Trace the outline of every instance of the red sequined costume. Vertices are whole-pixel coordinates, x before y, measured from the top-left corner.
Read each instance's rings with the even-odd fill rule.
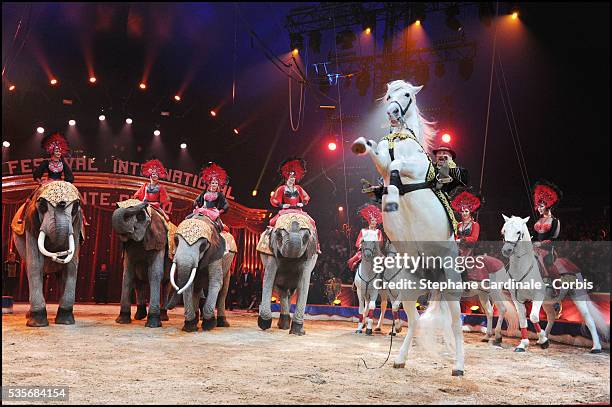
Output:
[[[158,180],[157,183],[145,182],[133,196],[133,198],[138,199],[149,204],[152,207],[156,209],[167,219],[168,218],[162,206],[170,202],[167,192]],[[142,165],[141,170],[142,175],[149,178],[157,174],[158,179],[165,178],[167,175],[166,171],[162,163],[156,159],[148,161]]]
[[[308,204],[310,197],[307,193],[301,186],[296,184],[301,181],[306,171],[304,160],[297,158],[285,160],[281,165],[279,171],[285,182],[285,183],[277,188],[270,198],[270,203],[275,207],[282,208],[269,222],[270,226],[274,227],[278,217],[286,213],[300,213],[306,215],[312,224],[316,228],[315,221],[301,208]]]
[[[543,277],[557,278],[564,274],[575,274],[580,272],[579,268],[572,262],[566,258],[557,257],[553,242],[558,238],[560,231],[560,221],[550,213],[550,209],[556,206],[560,201],[562,197],[562,193],[560,189],[551,183],[544,181],[538,181],[533,189],[534,207],[543,206],[546,210],[539,220],[534,224],[534,230],[536,233],[535,240],[540,243],[534,248],[538,259]]]
[[[473,218],[473,214],[477,212],[482,203],[482,198],[466,190],[458,193],[451,201],[451,205],[455,211],[462,215],[462,219],[458,226],[457,234],[455,238],[458,243],[461,257],[472,257],[474,249],[479,239],[480,229],[479,223]],[[496,258],[488,255],[479,256],[481,261],[474,261],[474,267],[466,269],[466,277],[467,281],[480,281],[489,278],[489,274],[494,273],[502,269],[504,266],[503,262]]]
[[[224,230],[225,227],[221,220],[220,215],[226,213],[229,209],[229,205],[221,189],[226,186],[229,181],[227,173],[223,168],[214,163],[209,163],[201,172],[200,177],[205,180],[206,188],[195,200],[193,213],[186,217],[189,218],[198,215],[206,216],[218,225],[220,230]],[[213,187],[211,186],[213,182],[216,182],[216,190],[212,191]]]
[[[361,249],[361,244],[365,235],[370,241],[374,235],[375,236],[375,240],[382,243],[384,238],[381,229],[378,228],[382,223],[382,214],[379,208],[371,203],[361,208],[358,213],[364,220],[368,224],[368,228],[362,228],[358,236],[355,245],[358,251],[347,261],[348,267],[353,272],[361,260],[362,256]],[[370,224],[371,220],[376,220],[376,226],[373,230]]]

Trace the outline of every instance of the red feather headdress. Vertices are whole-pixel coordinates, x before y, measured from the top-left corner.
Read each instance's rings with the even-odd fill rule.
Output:
[[[460,213],[465,207],[469,210],[471,214],[475,213],[480,207],[482,202],[481,198],[467,191],[462,191],[454,197],[455,198],[451,201],[451,205],[454,210]]]
[[[152,159],[142,164],[141,171],[143,176],[150,177],[154,173],[156,173],[160,179],[166,178],[167,175],[166,170],[163,165],[160,161],[156,159]]]
[[[218,181],[220,187],[221,187],[227,184],[228,180],[227,172],[223,168],[218,165],[214,163],[209,163],[201,172],[200,177],[204,179],[208,186],[212,180],[215,179]]]
[[[383,220],[382,219],[382,213],[378,207],[372,204],[370,204],[363,207],[359,210],[359,214],[365,221],[369,223],[371,218],[374,217],[376,220],[377,224],[381,224]]]
[[[53,154],[55,148],[60,148],[61,155],[65,155],[69,150],[69,145],[66,139],[62,135],[58,133],[53,134],[48,136],[43,139],[41,144],[43,149],[49,153],[49,154]]]
[[[534,206],[538,207],[537,206],[542,202],[546,208],[550,208],[554,206],[561,200],[562,196],[562,191],[555,185],[549,182],[545,181],[537,181],[533,189]]]
[[[289,178],[291,172],[295,173],[296,182],[298,182],[302,179],[306,172],[306,163],[303,159],[299,158],[292,158],[286,160],[281,163],[279,171],[281,175],[285,180]]]

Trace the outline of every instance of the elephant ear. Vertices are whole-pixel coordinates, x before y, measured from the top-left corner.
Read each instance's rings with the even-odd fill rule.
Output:
[[[317,253],[317,249],[318,243],[316,238],[313,232],[311,230],[311,232],[306,250],[306,254],[308,259],[311,259]]]
[[[157,251],[164,250],[166,246],[167,240],[167,231],[163,221],[160,215],[155,212],[155,210],[151,210],[151,222],[146,232],[144,237],[143,242],[144,249],[148,251],[153,250]]]
[[[200,263],[208,267],[209,264],[222,258],[224,254],[225,250],[225,242],[215,228],[214,231],[209,241],[209,246]]]
[[[41,226],[41,220],[39,215],[37,206],[38,202],[38,194],[36,194],[31,200],[28,205],[28,206],[23,209],[25,214],[24,218],[25,228],[30,234],[34,236],[38,236]],[[47,206],[49,204],[45,201],[44,201]]]
[[[80,243],[83,243],[85,239],[84,221],[83,217],[83,213],[80,208],[80,201],[75,201],[72,211],[72,215],[73,231],[79,235]]]

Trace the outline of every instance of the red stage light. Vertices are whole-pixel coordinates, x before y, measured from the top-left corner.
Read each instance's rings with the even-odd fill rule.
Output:
[[[178,95],[175,95],[174,97],[175,101],[179,102],[181,99],[182,98]]]
[[[449,143],[451,140],[451,135],[448,133],[444,133],[442,136],[442,141],[445,143]]]
[[[53,86],[57,84],[58,83],[57,79],[54,78],[50,80],[50,84]]]
[[[335,142],[330,142],[328,145],[328,149],[331,151],[335,151],[337,148],[337,146]]]
[[[210,113],[211,116],[215,117],[217,114],[214,110],[211,110]]]
[[[142,88],[142,90],[146,89],[146,84],[144,83],[140,83],[139,86],[141,90]]]
[[[339,206],[338,209],[339,212],[341,212],[345,209],[341,206]]]
[[[94,83],[97,81],[96,77],[93,77],[93,76],[89,78],[89,82],[93,84]]]
[[[10,90],[8,91],[13,91],[17,88],[16,87],[15,85],[10,85],[8,89]]]
[[[233,131],[237,136],[239,133],[238,129],[234,128]]]

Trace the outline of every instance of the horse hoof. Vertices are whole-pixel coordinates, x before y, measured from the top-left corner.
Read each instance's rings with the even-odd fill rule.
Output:
[[[290,329],[291,319],[290,315],[288,314],[281,314],[279,319],[278,322],[277,327],[282,330],[285,330]]]
[[[495,338],[493,342],[493,345],[497,346],[501,346],[502,342],[502,338],[501,337],[499,338]]]
[[[550,344],[550,341],[549,340],[545,340],[547,341],[538,345],[543,349],[545,349],[549,348]]]
[[[487,337],[483,337],[481,340],[481,342],[488,343],[491,339],[491,337],[485,336]]]
[[[354,332],[360,334],[364,332],[360,329],[359,329]]]
[[[130,324],[131,322],[130,312],[128,311],[126,312],[120,312],[119,316],[116,318],[115,322],[121,324]]]
[[[265,330],[269,329],[270,328],[272,323],[272,319],[263,319],[260,315],[258,318],[258,325],[260,329]]]
[[[388,335],[391,336],[396,336],[397,334],[396,333],[391,331]]]
[[[185,320],[184,324],[182,328],[182,331],[187,332],[196,332],[198,329],[198,319],[196,318],[195,320],[189,321]]]
[[[137,305],[137,310],[134,319],[138,320],[142,320],[147,317],[147,314],[146,305]]]
[[[26,316],[27,320],[26,325],[29,327],[45,327],[49,325],[47,315],[46,309],[43,309],[39,311],[29,311]]]
[[[380,332],[381,330],[382,329],[378,327],[373,330],[375,332]]]
[[[602,349],[591,349],[590,353],[593,354],[598,354],[602,353]]]
[[[521,353],[527,351],[523,348],[517,348],[519,347],[515,348],[514,352]]]
[[[202,319],[202,327],[203,331],[209,331],[213,329],[217,326],[217,322],[215,317],[208,319]]]
[[[371,336],[372,334],[372,329],[366,329],[366,335]]]
[[[60,307],[59,306],[55,320],[55,324],[70,325],[76,324],[75,323],[75,321],[73,313],[73,308],[71,307],[68,309],[64,309]]]
[[[452,372],[452,376],[456,377],[458,376],[462,376],[464,375],[464,371],[462,370],[453,369]]]
[[[152,328],[157,328],[162,327],[161,320],[161,314],[157,315],[153,315],[149,314],[147,320],[146,324],[145,322],[145,327]]]
[[[305,335],[305,332],[303,328],[303,323],[298,323],[294,321],[291,322],[291,327],[289,333],[290,334],[301,336]]]
[[[352,152],[356,154],[364,154],[366,151],[366,147],[364,144],[360,143],[354,143],[351,148]]]
[[[168,316],[167,310],[163,309],[160,312],[160,320],[163,321],[169,321],[169,317]]]
[[[230,327],[230,325],[225,316],[220,316],[222,317],[217,317],[217,327]]]
[[[403,368],[405,367],[405,363],[402,363],[394,362],[393,367],[396,368]]]
[[[384,212],[394,212],[398,211],[399,207],[400,206],[396,203],[387,203],[384,208]]]

